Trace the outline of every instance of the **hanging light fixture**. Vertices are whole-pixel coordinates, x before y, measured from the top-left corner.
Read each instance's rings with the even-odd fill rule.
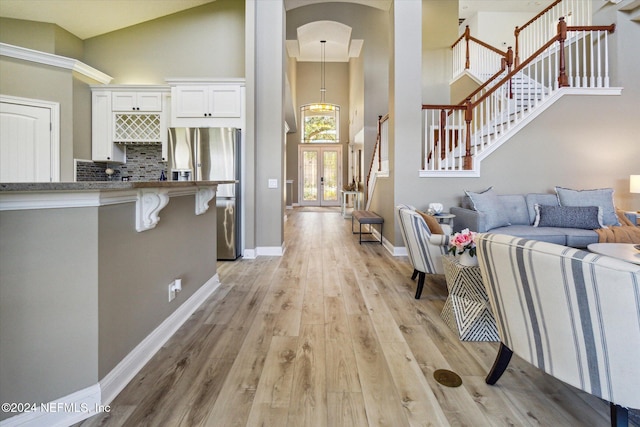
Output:
[[[335,105],[326,103],[325,97],[326,93],[325,78],[326,40],[321,40],[321,73],[320,71],[321,76],[320,99],[320,103],[312,104],[309,107],[310,110],[314,112],[335,111],[336,108]]]

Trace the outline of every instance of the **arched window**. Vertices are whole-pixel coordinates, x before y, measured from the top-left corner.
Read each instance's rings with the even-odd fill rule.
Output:
[[[301,118],[304,125],[304,130],[302,133],[302,143],[339,143],[339,131],[340,107],[333,104],[322,103],[320,104],[308,104],[301,107]]]

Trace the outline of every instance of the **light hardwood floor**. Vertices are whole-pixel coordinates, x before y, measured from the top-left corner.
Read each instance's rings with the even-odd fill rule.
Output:
[[[79,426],[413,426],[609,426],[609,404],[557,381],[514,356],[509,368],[496,386],[487,386],[483,381],[496,355],[497,343],[461,342],[439,317],[447,295],[444,276],[427,277],[421,300],[413,299],[416,283],[409,278],[413,270],[405,257],[392,257],[380,244],[360,244],[350,230],[350,221],[336,212],[324,213],[293,209],[285,225],[285,256],[218,263],[221,286],[177,332],[111,404],[111,411],[86,420]],[[435,369],[449,369],[462,376],[463,385],[455,389],[440,385],[432,378]]]

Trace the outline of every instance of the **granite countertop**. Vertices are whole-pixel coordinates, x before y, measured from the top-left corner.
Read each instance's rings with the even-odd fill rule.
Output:
[[[102,191],[131,190],[147,188],[175,188],[211,186],[221,184],[231,184],[238,181],[228,180],[226,181],[88,181],[84,182],[22,183],[0,183],[0,192],[31,192],[54,191]]]

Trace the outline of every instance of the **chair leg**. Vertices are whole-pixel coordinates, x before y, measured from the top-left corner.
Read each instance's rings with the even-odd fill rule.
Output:
[[[415,297],[415,299],[420,299],[421,294],[424,286],[425,277],[425,273],[423,272],[418,272],[418,283],[416,292]]]
[[[499,351],[490,372],[486,377],[485,382],[490,385],[494,385],[505,371],[508,365],[513,354],[512,350],[502,343],[500,343]]]
[[[411,277],[412,280],[415,280],[419,273],[418,270],[414,269],[413,273]]]
[[[628,427],[628,409],[610,402],[610,409],[611,427]]]

